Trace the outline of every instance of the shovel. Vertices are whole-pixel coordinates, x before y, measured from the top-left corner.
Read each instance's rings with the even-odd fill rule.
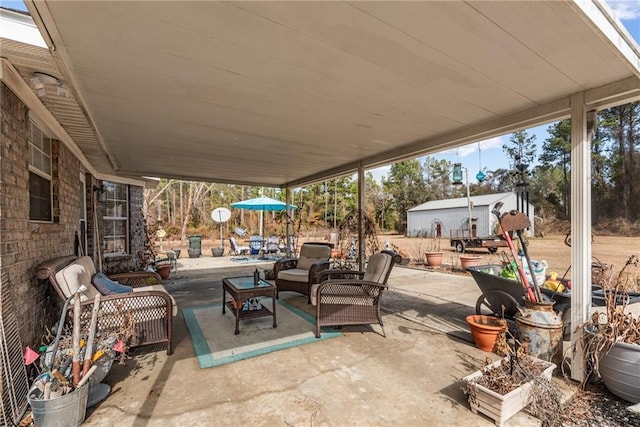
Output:
[[[504,238],[511,252],[517,267],[528,299],[533,302],[537,302],[537,298],[528,281],[523,268],[520,262],[518,262],[518,257],[513,242],[509,233],[510,230],[507,227],[511,227],[514,225],[508,221],[505,228],[503,225],[503,221],[509,214],[501,215],[500,210],[503,205],[503,202],[499,202],[494,205],[492,212],[497,218],[503,233]]]
[[[542,297],[540,289],[529,254],[528,255],[527,245],[523,236],[523,231],[531,226],[530,220],[525,214],[516,210],[511,210],[510,212],[503,215],[501,225],[505,230],[517,232],[528,267],[531,274],[533,284],[533,288],[538,302],[542,302]]]

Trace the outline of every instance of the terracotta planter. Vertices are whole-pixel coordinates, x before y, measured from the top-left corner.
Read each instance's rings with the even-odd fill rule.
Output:
[[[640,345],[627,343],[616,343],[612,349],[604,356],[600,359],[599,366],[599,371],[602,379],[606,387],[615,395],[630,402],[635,403],[640,402]]]
[[[440,267],[442,263],[443,252],[426,252],[425,254],[425,258],[428,265],[432,267]]]
[[[162,280],[168,279],[170,276],[171,266],[169,265],[159,265],[161,266],[156,266],[156,271],[160,276]]]
[[[474,266],[479,266],[482,259],[482,257],[478,255],[460,255],[459,258],[461,263],[461,267],[464,271],[465,270],[469,267]]]
[[[531,390],[535,380],[530,381],[521,385],[505,395],[501,395],[481,385],[476,383],[477,379],[482,376],[485,370],[495,368],[499,368],[503,360],[499,360],[478,371],[464,378],[463,381],[468,384],[471,391],[468,396],[471,410],[474,414],[480,412],[494,420],[496,425],[502,426],[504,422],[529,404],[531,400]],[[553,371],[557,365],[550,362],[543,362],[548,365],[540,376],[551,380]]]
[[[470,328],[473,339],[478,348],[484,351],[493,352],[495,348],[497,336],[508,328],[506,321],[492,316],[480,315],[471,315],[466,317],[466,320]]]

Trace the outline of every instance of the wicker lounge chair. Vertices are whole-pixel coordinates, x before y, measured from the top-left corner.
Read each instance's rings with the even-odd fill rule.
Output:
[[[135,324],[135,336],[129,344],[132,347],[154,344],[166,343],[167,354],[172,354],[172,324],[173,316],[177,315],[177,306],[174,300],[166,291],[158,274],[154,272],[132,272],[110,275],[109,278],[121,284],[131,286],[134,291],[129,293],[117,293],[102,296],[100,305],[102,313],[98,322],[98,330],[105,332],[117,331],[127,316],[131,315]],[[82,284],[88,288],[81,296],[83,322],[89,322],[95,295],[99,292],[92,283],[92,279],[96,272],[92,259],[87,256],[82,257],[66,256],[49,261],[39,266],[36,271],[37,277],[42,280],[48,280],[63,301],[71,297]],[[66,319],[72,319],[71,315]]]
[[[304,295],[310,296],[311,285],[317,282],[315,278],[317,273],[330,267],[330,252],[334,245],[324,242],[309,242],[302,245],[299,258],[287,258],[276,261],[274,265],[274,275],[278,294],[283,291],[292,291],[300,293]]]
[[[370,257],[365,272],[350,270],[327,270],[319,273],[317,277],[318,283],[311,286],[311,303],[316,306],[316,338],[320,337],[320,330],[322,326],[361,325],[379,323],[384,336],[384,327],[380,312],[380,303],[383,292],[387,287],[387,281],[394,264],[401,262],[401,256],[392,251],[383,251]]]

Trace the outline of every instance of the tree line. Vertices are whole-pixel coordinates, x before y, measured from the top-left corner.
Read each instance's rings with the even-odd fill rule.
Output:
[[[526,192],[538,215],[546,219],[556,218],[566,220],[570,218],[571,184],[571,120],[562,120],[547,127],[549,136],[541,142],[540,151],[535,136],[523,131],[514,132],[502,148],[510,166],[491,171],[483,168],[484,179],[480,182],[469,176],[469,193],[475,195],[512,191]],[[598,114],[597,125],[591,145],[592,161],[592,214],[594,225],[618,217],[635,224],[640,218],[640,186],[636,185],[640,176],[640,102],[636,102],[603,110]],[[161,179],[156,189],[145,191],[145,212],[149,223],[163,226],[171,234],[184,240],[188,234],[216,233],[217,227],[209,215],[217,207],[228,207],[233,214],[225,227],[225,232],[231,232],[236,227],[243,227],[252,232],[258,232],[259,212],[231,208],[231,203],[262,195],[285,201],[284,191],[280,189]],[[427,156],[395,163],[390,166],[389,174],[378,182],[369,171],[365,175],[365,211],[381,230],[406,231],[406,211],[424,202],[466,196],[466,187],[454,185],[452,178],[454,163]],[[345,176],[291,190],[291,201],[296,206],[292,220],[293,233],[312,229],[335,229],[357,206],[357,184],[355,176]],[[283,212],[265,212],[265,232],[269,234],[284,234],[286,221]]]

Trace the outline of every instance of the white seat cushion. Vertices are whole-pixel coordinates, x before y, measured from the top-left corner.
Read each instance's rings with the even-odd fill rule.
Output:
[[[309,271],[304,269],[297,268],[293,269],[281,270],[278,273],[278,278],[284,280],[298,282],[307,283],[309,278]]]
[[[59,271],[55,276],[66,298],[68,298],[77,291],[81,285],[85,285],[87,289],[81,296],[81,301],[93,300],[99,292],[92,283],[91,279],[96,273],[95,267],[92,258],[85,256],[78,259],[68,266]],[[158,284],[143,287],[133,288],[133,292],[152,291],[160,291],[168,294],[172,302],[172,316],[176,316],[178,312],[177,305],[173,297],[168,293],[162,284]]]
[[[310,295],[311,304],[314,306],[318,305],[317,304],[317,290],[320,285],[321,284],[315,284],[311,286]]]
[[[56,273],[55,277],[66,299],[71,297],[78,289],[81,285],[85,285],[87,289],[81,296],[81,301],[93,300],[98,293],[97,289],[92,284],[91,280],[96,271],[93,261],[89,256],[85,256],[78,259],[71,264]]]

